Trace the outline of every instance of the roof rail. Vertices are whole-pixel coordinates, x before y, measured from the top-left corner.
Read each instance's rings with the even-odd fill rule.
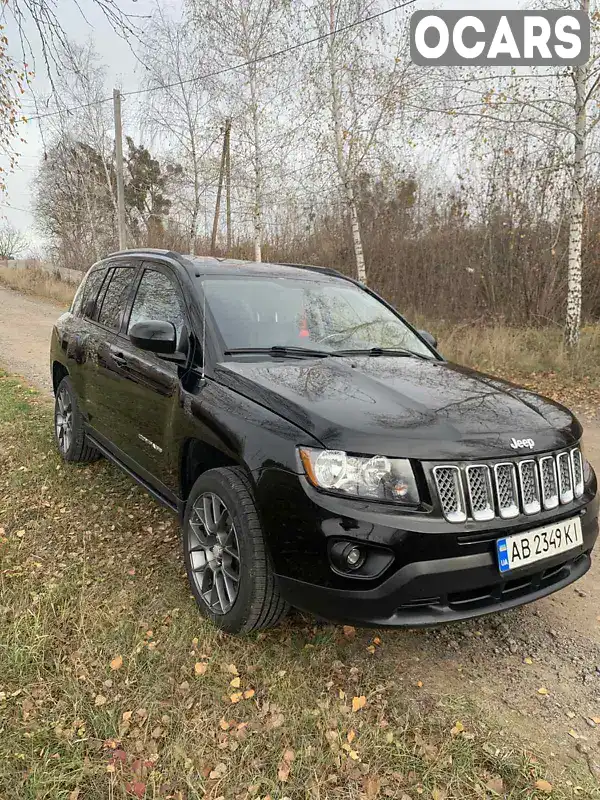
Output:
[[[331,268],[299,263],[275,262],[282,266],[286,266],[304,269],[342,278],[349,279],[347,276],[337,270]]]
[[[178,259],[182,258],[181,254],[169,250],[157,248],[153,248],[137,247],[139,248],[124,249],[110,253],[104,258],[109,258],[122,255],[159,255]]]

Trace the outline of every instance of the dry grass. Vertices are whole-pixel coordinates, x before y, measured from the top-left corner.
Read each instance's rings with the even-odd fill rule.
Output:
[[[30,295],[55,302],[63,307],[69,307],[77,287],[38,269],[33,268],[21,269],[13,269],[5,267],[0,267],[0,284],[24,293]]]
[[[106,461],[83,467],[65,466],[57,457],[51,436],[51,409],[31,389],[0,375],[0,665],[0,797],[45,800],[95,800],[132,797],[180,800],[273,798],[361,800],[386,797],[407,800],[472,800],[496,797],[529,800],[546,796],[533,788],[547,768],[520,745],[513,731],[500,731],[476,714],[465,697],[430,693],[410,676],[401,648],[390,645],[391,634],[346,631],[297,616],[278,629],[239,640],[222,635],[199,617],[183,576],[176,521]],[[554,787],[553,799],[598,797],[597,788],[583,772]],[[353,711],[353,698],[364,698],[364,709]],[[237,691],[248,692],[238,703],[231,700]],[[451,730],[459,717],[465,728]],[[496,795],[486,786],[502,787]]]

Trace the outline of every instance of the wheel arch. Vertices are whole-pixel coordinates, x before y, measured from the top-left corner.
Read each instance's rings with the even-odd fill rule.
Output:
[[[181,451],[180,472],[180,481],[181,499],[186,502],[192,487],[198,477],[209,470],[221,467],[241,467],[251,476],[250,471],[244,463],[215,446],[195,438],[188,438],[184,443]]]
[[[69,376],[69,371],[65,365],[61,362],[55,359],[52,364],[52,376],[53,392],[56,396],[56,392],[60,383],[65,377]]]

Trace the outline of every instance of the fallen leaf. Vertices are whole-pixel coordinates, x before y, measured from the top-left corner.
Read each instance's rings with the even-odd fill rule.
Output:
[[[420,681],[421,680],[417,681],[416,685],[418,688],[422,688],[424,684],[423,683],[424,682]]]
[[[80,794],[80,790],[77,786],[69,795],[69,800],[78,800]]]
[[[241,682],[241,680],[239,676],[238,677],[234,677],[230,682],[230,686],[233,688],[240,688]]]
[[[354,638],[356,634],[356,628],[352,626],[346,625],[344,626],[343,627],[343,633],[346,638]]]
[[[464,731],[464,727],[461,721],[456,721],[455,725],[454,726],[450,731],[452,736],[454,737],[458,735]]]
[[[348,754],[351,759],[355,761],[359,761],[361,759],[360,758],[358,754],[355,750],[351,749],[348,749]]]
[[[592,721],[597,725],[600,725],[600,717],[591,717]]]
[[[15,535],[19,538],[23,538],[25,535],[25,530],[23,529],[19,530],[18,530]]]
[[[196,662],[194,666],[194,671],[196,675],[200,676],[205,674],[207,670],[207,664],[200,662]]]
[[[486,783],[486,787],[488,790],[500,795],[504,792],[504,787],[503,778],[497,777],[493,778]]]
[[[568,731],[568,735],[575,739],[576,739],[580,738],[578,733],[573,729],[571,729]]]
[[[239,674],[237,668],[234,664],[230,664],[227,666],[227,670],[229,673],[237,676]]]
[[[101,695],[96,695],[94,703],[96,707],[104,706],[103,705],[107,703],[107,699],[105,696]]]
[[[123,659],[121,655],[117,655],[110,663],[110,668],[113,670],[119,670],[123,665]]]
[[[283,752],[284,753],[281,761],[278,768],[278,777],[281,782],[286,782],[289,778],[291,764],[295,758],[295,754],[293,750],[289,749]]]
[[[356,733],[354,729],[350,729],[347,735],[347,740],[350,745],[354,740],[356,736]]]
[[[533,663],[533,659],[529,657],[525,657],[524,659],[524,663],[528,665],[532,665]]]
[[[551,783],[544,779],[539,779],[535,782],[534,786],[537,790],[548,794],[552,793],[553,787]]]
[[[138,798],[143,798],[146,793],[146,784],[142,782],[138,781],[132,782],[126,782],[125,787],[126,791],[134,795]]]
[[[254,689],[251,689],[244,691],[243,695],[244,699],[250,699],[255,695],[255,691]]]
[[[367,798],[376,798],[379,794],[381,785],[378,776],[368,776],[363,783],[363,787],[365,794]]]
[[[352,711],[357,712],[366,706],[366,698],[363,694],[363,696],[353,697],[352,702]]]
[[[131,720],[133,713],[132,711],[127,711],[123,712],[122,717],[123,721],[127,722]]]
[[[376,649],[374,645],[370,645],[366,648],[369,653],[374,654],[376,651]]]
[[[231,727],[231,726],[229,722],[224,719],[221,719],[219,725],[220,729],[226,731]]]
[[[239,703],[242,698],[242,692],[236,692],[229,696],[232,704]]]
[[[432,800],[446,800],[446,794],[445,790],[437,788],[432,789]]]
[[[538,689],[538,694],[543,695],[548,695],[549,693],[548,689],[544,687],[542,687]]]
[[[377,645],[377,646],[381,645],[381,641],[380,637],[375,636],[373,640],[373,644]]]

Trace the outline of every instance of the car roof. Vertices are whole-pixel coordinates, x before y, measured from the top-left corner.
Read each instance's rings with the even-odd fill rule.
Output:
[[[194,277],[199,277],[203,275],[239,275],[259,277],[270,276],[288,277],[299,278],[303,273],[306,278],[312,273],[312,278],[337,278],[354,282],[352,279],[333,269],[311,265],[299,264],[257,262],[249,260],[242,260],[209,256],[185,255],[170,250],[145,248],[119,251],[111,254],[106,258],[114,258],[120,256],[130,256],[145,257],[151,260],[159,260],[163,258],[176,261],[180,264]]]

